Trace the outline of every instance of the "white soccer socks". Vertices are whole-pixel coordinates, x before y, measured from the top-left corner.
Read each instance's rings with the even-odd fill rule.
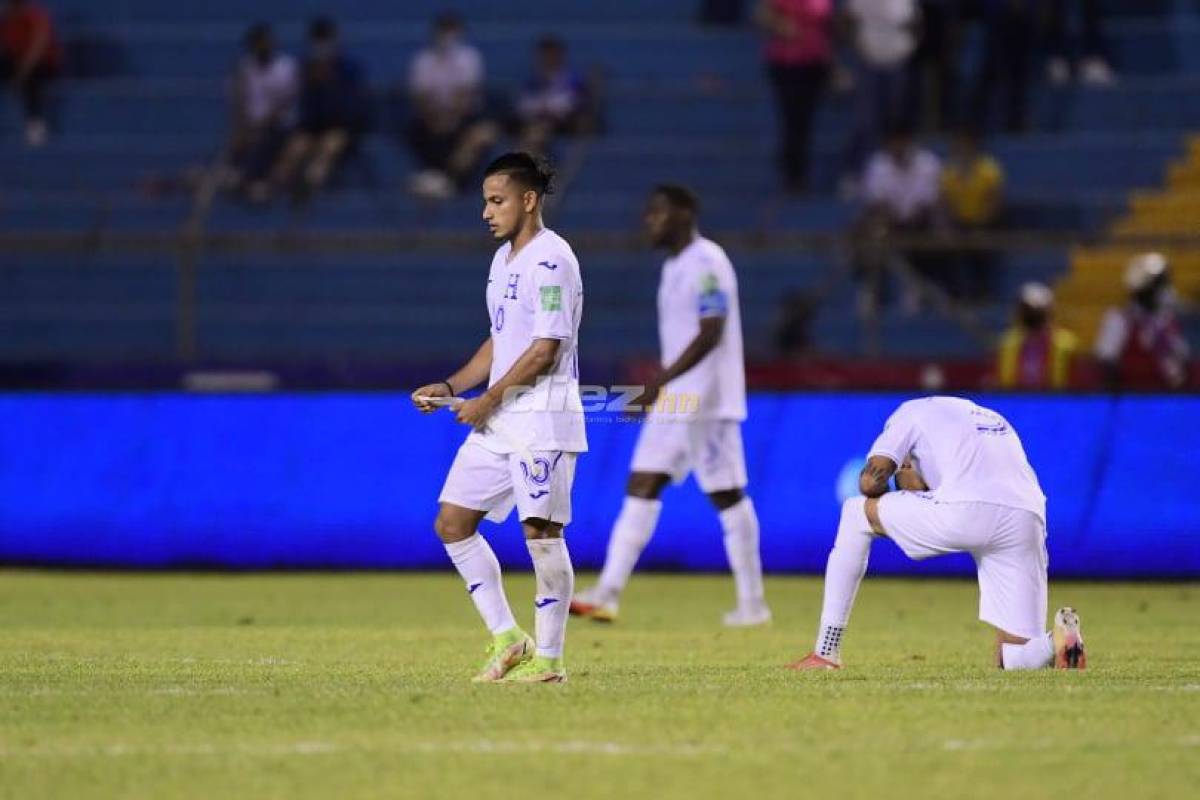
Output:
[[[814,649],[816,654],[828,660],[840,661],[840,647],[845,628],[848,623],[858,589],[866,572],[871,544],[874,537],[865,512],[865,498],[860,496],[848,499],[844,502],[835,543],[827,559],[820,630]]]
[[[1030,640],[1024,644],[1001,644],[1003,666],[1005,670],[1022,670],[1039,669],[1049,666],[1054,656],[1054,646],[1052,634],[1048,632]]]
[[[605,563],[596,588],[604,601],[615,601],[627,583],[639,557],[653,535],[662,507],[661,500],[627,496],[610,535]]]
[[[526,542],[533,563],[536,579],[535,614],[535,634],[538,656],[550,658],[562,658],[563,648],[571,598],[574,590],[574,572],[565,540],[561,538],[545,539],[530,539]]]
[[[494,552],[484,537],[476,533],[464,540],[444,545],[451,560],[466,584],[468,592],[484,622],[493,635],[515,628],[516,624],[504,591],[500,566]]]
[[[749,497],[744,497],[741,501],[719,513],[720,522],[724,532],[724,546],[735,581],[739,608],[748,610],[765,608],[759,540],[759,523],[753,503]]]

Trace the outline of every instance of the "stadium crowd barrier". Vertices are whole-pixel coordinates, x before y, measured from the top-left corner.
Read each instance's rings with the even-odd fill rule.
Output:
[[[19,394],[0,396],[0,561],[11,564],[140,568],[361,568],[446,569],[449,564],[430,527],[441,483],[465,431],[447,413],[420,416],[401,394],[279,394],[231,396],[173,394]],[[987,395],[976,398],[1006,415],[1019,432],[1049,499],[1049,550],[1052,577],[1200,577],[1200,515],[1191,462],[1200,450],[1200,397]],[[752,493],[761,518],[763,559],[770,572],[821,572],[837,525],[840,497],[853,489],[861,458],[902,394],[753,394],[744,434]],[[576,567],[597,568],[602,561],[609,529],[619,508],[638,426],[606,413],[589,418],[590,451],[579,460],[569,538]],[[718,520],[692,481],[667,491],[659,531],[643,557],[641,569],[723,571],[725,563]],[[879,543],[872,554],[872,573],[972,575],[970,557],[956,556],[914,564],[889,543]],[[518,570],[530,564],[513,518],[499,527],[483,523],[503,563]]]

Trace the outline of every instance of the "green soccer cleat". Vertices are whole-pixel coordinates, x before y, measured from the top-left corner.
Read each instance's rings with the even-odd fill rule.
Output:
[[[564,683],[568,679],[563,659],[535,656],[533,658],[512,669],[502,680],[506,683]]]
[[[517,666],[527,662],[532,658],[535,650],[535,644],[532,638],[517,626],[507,631],[496,635],[486,650],[487,657],[482,667],[472,680],[477,683],[495,682],[501,680]]]

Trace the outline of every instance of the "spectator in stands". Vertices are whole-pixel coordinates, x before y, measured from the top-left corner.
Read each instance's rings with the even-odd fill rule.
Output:
[[[521,150],[537,154],[544,153],[556,135],[571,135],[588,133],[594,128],[595,118],[591,108],[588,83],[584,76],[570,65],[565,44],[559,38],[548,36],[537,41],[534,72],[518,95],[515,106]]]
[[[1095,348],[1106,384],[1113,389],[1128,387],[1162,387],[1176,389],[1184,387],[1188,381],[1188,365],[1189,349],[1176,310],[1177,301],[1171,284],[1168,261],[1161,253],[1149,252],[1135,256],[1129,263],[1125,275],[1125,284],[1129,294],[1128,302],[1122,307],[1110,308],[1103,317]]]
[[[931,151],[918,145],[910,127],[902,125],[897,127],[888,135],[884,147],[871,157],[864,174],[864,196],[868,216],[881,222],[891,230],[930,231],[938,215],[940,198],[941,162]]]
[[[322,187],[345,152],[354,145],[366,125],[367,101],[363,71],[356,61],[342,53],[337,24],[329,17],[319,17],[311,23],[309,31],[309,54],[302,67],[299,125],[289,138],[275,171],[275,185],[282,187],[291,187],[304,195]]]
[[[479,50],[463,40],[464,24],[455,14],[445,14],[435,19],[432,41],[417,53],[410,66],[408,87],[413,113],[407,136],[422,170],[412,180],[412,190],[423,197],[444,198],[463,188],[476,170],[482,158],[498,137],[497,126],[483,117],[484,85],[484,62]]]
[[[941,162],[930,150],[918,146],[909,127],[903,125],[894,129],[887,137],[885,147],[872,156],[865,171],[863,181],[864,212],[858,223],[865,242],[881,242],[894,235],[909,236],[929,235],[944,229],[940,198]],[[906,247],[897,252],[919,275],[940,285],[946,284],[945,259],[925,248]],[[860,310],[865,314],[874,309],[881,299],[883,264],[863,265],[862,271],[868,279],[864,295],[860,297]],[[919,305],[920,291],[911,290],[906,293],[905,305],[914,312]],[[884,260],[890,258],[891,250],[885,247],[882,251]]]
[[[854,128],[847,154],[847,168],[841,188],[843,194],[852,194],[855,188],[854,181],[867,155],[879,145],[880,137],[889,130],[914,123],[907,105],[911,58],[917,45],[920,20],[916,0],[846,0],[840,22],[853,44],[855,60],[855,115]]]
[[[829,79],[833,55],[833,9],[831,0],[759,0],[754,19],[766,35],[765,58],[776,98],[779,127],[779,160],[785,187],[790,193],[804,192],[808,184],[811,132],[815,111]]]
[[[1102,12],[1100,0],[1078,0],[1070,3],[1066,0],[1051,0],[1045,9],[1047,62],[1046,69],[1048,80],[1055,85],[1066,85],[1073,75],[1067,31],[1070,6],[1079,8],[1080,36],[1080,59],[1074,72],[1082,83],[1094,86],[1111,86],[1116,78],[1107,57],[1107,47],[1102,28]]]
[[[1031,281],[1022,286],[1015,312],[1013,324],[1001,339],[997,354],[997,378],[999,386],[1006,389],[1059,390],[1067,388],[1071,379],[1071,372],[1078,345],[1078,339],[1072,332],[1054,324],[1053,313],[1054,293],[1047,285]]]
[[[978,234],[993,229],[1001,219],[1005,174],[999,162],[981,149],[979,132],[968,128],[957,135],[941,175],[941,195],[946,218],[951,228],[961,234]],[[990,251],[972,248],[962,250],[952,256],[960,271],[956,294],[959,298],[978,303],[987,300],[994,258]]]
[[[20,98],[25,119],[25,138],[28,145],[38,147],[44,144],[48,135],[45,102],[46,85],[60,74],[63,64],[63,53],[52,18],[47,10],[32,0],[5,0],[4,7],[0,14],[0,80],[6,81]]]
[[[289,55],[277,52],[273,32],[266,23],[257,23],[250,28],[244,37],[245,53],[236,66],[233,84],[233,128],[229,150],[231,164],[235,173],[234,184],[254,202],[265,202],[270,196],[269,180],[280,152],[296,122],[299,81],[297,62]]]
[[[981,0],[984,31],[984,46],[981,64],[972,102],[972,120],[976,128],[986,130],[993,102],[1002,99],[1003,125],[1008,132],[1020,132],[1026,128],[1029,78],[1031,55],[1034,45],[1034,10],[1037,0]]]

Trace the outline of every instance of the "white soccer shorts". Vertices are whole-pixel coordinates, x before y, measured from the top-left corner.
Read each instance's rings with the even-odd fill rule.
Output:
[[[695,420],[683,421],[651,415],[644,419],[632,460],[631,471],[636,472],[667,474],[675,484],[682,483],[690,472],[694,472],[700,488],[706,493],[745,488],[747,480],[740,421],[732,420]]]
[[[1045,633],[1047,621],[1047,572],[1046,529],[1042,520],[1031,511],[981,502],[940,502],[934,493],[901,491],[884,495],[879,501],[879,517],[887,534],[910,559],[921,560],[948,553],[969,552],[976,562],[980,595],[979,619],[1006,632],[1030,639]]]
[[[571,497],[577,454],[557,451],[532,451],[533,465],[525,463],[520,455],[495,453],[473,441],[467,441],[460,447],[447,475],[439,501],[470,509],[487,512],[485,518],[498,523],[507,519],[515,505],[520,520],[537,518],[567,525],[571,520]]]

